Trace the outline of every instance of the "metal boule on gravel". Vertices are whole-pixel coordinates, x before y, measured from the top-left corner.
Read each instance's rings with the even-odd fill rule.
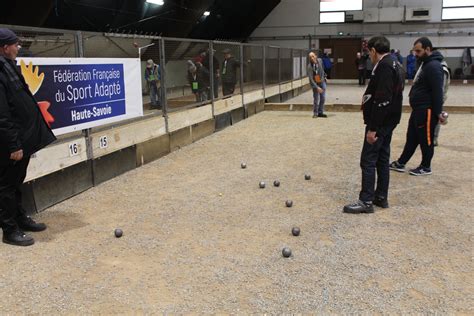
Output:
[[[241,163],[241,168],[244,169],[247,167],[246,163],[244,162]]]
[[[298,227],[293,227],[292,230],[292,235],[295,236],[299,236],[300,234],[300,228]]]
[[[123,232],[122,229],[117,228],[116,230],[115,228],[114,235],[115,233],[115,237],[119,238],[123,236]]]
[[[277,180],[275,180],[273,184],[275,187],[279,187],[280,186],[280,182]]]
[[[292,207],[293,205],[293,201],[289,200],[288,199],[285,203],[287,207]]]
[[[305,180],[310,180],[311,179],[311,175],[307,174],[305,174],[304,178],[305,176]]]
[[[290,248],[286,247],[282,249],[282,253],[283,257],[287,258],[291,256],[292,253]]]
[[[261,181],[259,184],[259,187],[263,189],[264,187],[265,189],[265,182]]]

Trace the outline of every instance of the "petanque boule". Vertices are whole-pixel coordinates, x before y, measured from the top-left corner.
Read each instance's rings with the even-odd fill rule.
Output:
[[[310,180],[311,179],[311,175],[307,174],[305,174],[304,178],[305,176],[305,180]]]
[[[241,163],[241,168],[244,169],[247,167],[246,163],[244,162]]]
[[[275,180],[273,184],[275,187],[279,187],[280,186],[280,182],[277,180]]]
[[[282,253],[283,257],[287,258],[291,256],[292,253],[290,248],[286,247],[284,249],[283,247]]]
[[[292,235],[295,236],[299,236],[300,234],[300,228],[296,227],[293,227],[292,230]]]
[[[122,229],[117,228],[116,230],[115,228],[114,235],[115,233],[115,237],[119,238],[123,236],[123,232]]]
[[[292,207],[293,205],[293,201],[289,200],[288,199],[285,203],[287,207]]]
[[[261,181],[259,184],[259,187],[263,189],[264,187],[265,189],[265,182]]]

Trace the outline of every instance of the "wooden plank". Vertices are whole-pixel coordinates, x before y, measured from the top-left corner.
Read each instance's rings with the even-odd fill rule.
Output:
[[[309,84],[309,78],[305,77],[306,78],[302,78],[302,84],[303,86]]]
[[[243,106],[242,100],[242,96],[240,93],[239,95],[235,95],[229,98],[224,99],[216,101],[214,104],[214,114],[217,115],[232,111],[233,110],[239,108]]]
[[[165,119],[162,117],[155,117],[153,118],[132,123],[107,130],[97,132],[91,135],[92,153],[93,158],[100,157],[111,153],[149,140],[166,134],[166,130]]]
[[[87,160],[87,155],[86,140],[83,136],[78,138],[70,139],[47,147],[44,149],[36,153],[32,158],[29,165],[27,175],[25,182],[33,180],[63,169]]]
[[[265,96],[266,98],[274,96],[279,94],[280,93],[280,89],[279,85],[274,85],[276,86],[266,87],[265,90]]]
[[[209,105],[182,111],[170,113],[168,116],[168,122],[169,132],[177,131],[178,130],[213,118],[212,113],[212,107],[209,103]]]
[[[302,80],[300,79],[296,80],[295,79],[292,83],[292,89],[294,89],[298,88],[302,86]]]
[[[289,83],[281,84],[280,87],[280,93],[284,93],[292,90],[292,84],[291,82]]]
[[[256,101],[263,100],[264,98],[263,88],[259,90],[253,91],[248,93],[244,93],[244,104],[248,104],[252,103]]]

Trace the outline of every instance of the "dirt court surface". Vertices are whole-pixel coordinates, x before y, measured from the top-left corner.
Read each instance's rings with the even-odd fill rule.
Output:
[[[0,264],[1,314],[29,314],[236,313],[458,313],[473,314],[473,137],[473,116],[468,114],[452,114],[448,125],[441,130],[440,147],[436,148],[432,176],[421,177],[392,173],[390,195],[391,209],[377,209],[375,214],[351,215],[341,213],[343,205],[356,200],[360,186],[359,160],[363,131],[360,113],[329,113],[329,119],[312,119],[309,112],[264,112],[149,164],[125,174],[55,206],[35,217],[49,225],[48,231],[34,234],[37,242],[33,247],[22,248],[0,244]],[[403,121],[394,134],[392,156],[397,157],[402,150],[408,114],[403,114]],[[288,260],[282,257],[281,248],[289,246],[294,253]],[[113,233],[116,226],[124,229],[124,237],[116,239]],[[293,237],[290,231],[293,226],[301,227],[301,236]],[[418,153],[407,166],[415,168],[421,159]],[[282,182],[278,189],[270,185],[276,178]],[[287,199],[295,201],[292,208],[284,207]],[[266,181],[268,187],[259,190],[259,181]],[[310,181],[303,180],[305,172],[313,175]],[[248,164],[247,170],[239,168],[242,161]]]

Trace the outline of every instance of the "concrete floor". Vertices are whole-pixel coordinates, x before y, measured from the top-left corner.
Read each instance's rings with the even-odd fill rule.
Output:
[[[433,163],[433,176],[416,177],[392,172],[390,194],[391,209],[376,209],[375,214],[351,215],[341,213],[343,205],[356,199],[360,188],[359,158],[363,132],[360,113],[330,113],[328,119],[312,119],[309,112],[263,112],[140,168],[106,182],[43,212],[36,217],[50,226],[47,231],[34,234],[37,242],[33,247],[20,248],[0,243],[0,288],[3,292],[0,307],[1,314],[155,314],[159,313],[234,314],[266,313],[361,314],[473,314],[473,173],[474,163],[473,116],[469,114],[453,114],[448,125],[443,127]],[[404,113],[402,122],[394,134],[392,152],[395,159],[402,149],[408,115]],[[282,258],[281,250],[285,245],[294,250],[290,259]],[[124,229],[124,236],[118,240],[112,235],[116,226]],[[421,157],[418,151],[407,167],[416,167]],[[300,226],[302,234],[294,238],[290,232],[293,226]],[[278,189],[270,185],[276,178],[282,182]],[[292,209],[284,206],[287,199],[295,201]],[[259,180],[268,182],[265,189],[258,189]],[[304,181],[304,173],[312,174],[312,181]],[[247,162],[247,169],[239,168],[242,161]]]
[[[366,87],[362,87],[357,85],[349,85],[333,84],[329,83],[327,88],[326,103],[329,104],[361,104],[361,99]],[[448,92],[448,98],[445,104],[448,106],[474,106],[474,85],[451,85]],[[294,103],[311,104],[313,101],[312,91],[308,91],[285,102],[286,103]],[[408,105],[409,101],[408,94],[410,90],[411,86],[407,85],[404,91],[404,105]]]

